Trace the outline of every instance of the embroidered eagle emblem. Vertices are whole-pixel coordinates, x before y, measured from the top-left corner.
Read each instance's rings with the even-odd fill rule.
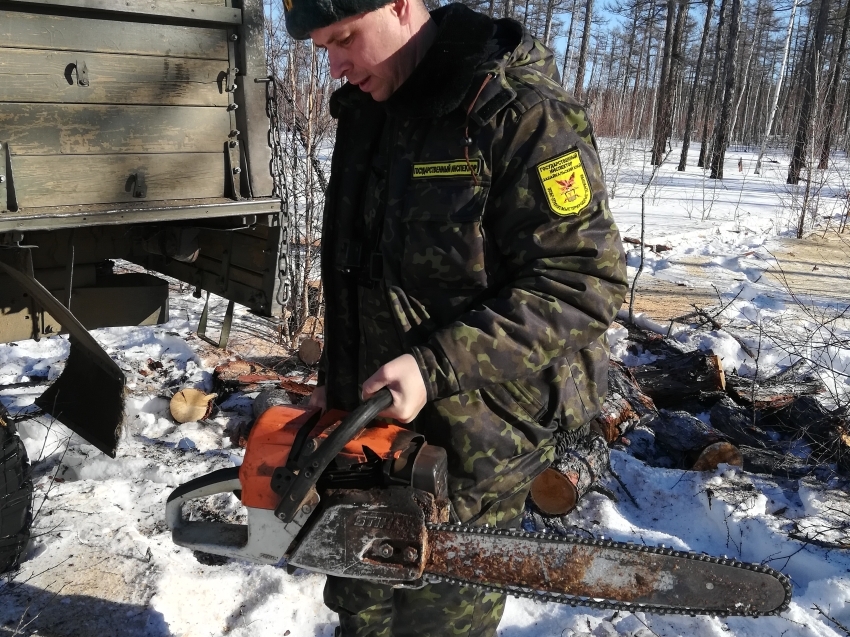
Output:
[[[556,182],[561,189],[561,194],[570,202],[574,201],[577,197],[574,186],[575,180],[575,173],[573,172],[568,179],[564,180],[556,179]]]

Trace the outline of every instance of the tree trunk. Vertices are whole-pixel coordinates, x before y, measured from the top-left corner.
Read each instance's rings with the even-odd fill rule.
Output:
[[[653,144],[650,164],[654,166],[661,164],[666,143],[665,134],[666,128],[664,120],[665,113],[669,111],[668,103],[672,98],[668,81],[670,74],[676,4],[675,0],[666,0],[666,20],[663,55],[661,73],[658,84],[656,100],[655,123],[653,134]]]
[[[583,32],[576,72],[576,87],[575,94],[578,99],[581,99],[583,91],[585,69],[587,56],[587,52],[589,45],[593,4],[593,0],[586,0],[586,6]]]
[[[805,156],[808,149],[814,104],[817,97],[815,93],[817,84],[818,66],[822,59],[824,41],[829,11],[829,0],[820,0],[813,42],[806,65],[802,102],[787,180],[786,184],[795,185],[799,183],[800,173],[805,163]],[[801,213],[801,222],[798,226],[798,239],[802,234],[802,220],[805,214],[805,208]]]
[[[554,10],[558,0],[548,0],[546,7],[545,25],[543,39],[543,44],[548,47],[550,43],[551,32]]]
[[[699,52],[695,70],[692,90],[689,97],[687,111],[685,128],[683,136],[683,144],[678,167],[678,171],[684,171],[686,166],[695,112],[697,90],[700,78],[706,45],[710,29],[710,22],[714,4],[714,0],[707,0],[706,13]]]
[[[722,34],[725,21],[726,7],[727,5],[726,0],[721,0],[718,18],[718,24],[716,38],[714,65],[705,103],[703,128],[701,141],[700,154],[698,160],[698,167],[704,167],[708,149],[710,133],[709,126],[709,122],[713,123],[715,116],[714,110],[716,105],[716,98],[718,79],[721,66],[721,54]]]
[[[798,0],[792,0],[792,4],[788,27],[785,42],[782,62],[778,77],[776,89],[772,105],[770,109],[760,150],[755,169],[755,174],[760,174],[762,160],[778,108],[781,89],[788,59],[796,9]]]
[[[577,0],[573,0],[571,12],[570,27],[568,32],[567,41],[564,53],[564,59],[561,77],[562,81],[562,86],[566,89],[568,88],[567,79],[567,72],[572,53],[572,49],[571,45],[574,32],[576,9],[577,11]]]
[[[753,31],[752,46],[744,69],[744,73],[741,82],[741,90],[739,94],[738,99],[732,113],[732,120],[729,129],[730,135],[734,135],[739,110],[746,91],[749,87],[748,80],[755,51],[760,35],[759,31],[761,14],[761,0],[759,0],[756,9],[756,13]]]
[[[731,116],[732,102],[735,90],[735,60],[737,49],[741,9],[741,0],[732,0],[729,33],[725,64],[725,88],[719,123],[713,144],[711,170],[710,178],[715,179],[723,179],[723,163],[729,136],[729,127]]]
[[[841,78],[846,50],[848,31],[850,24],[850,1],[845,8],[845,13],[838,50],[832,64],[832,70],[829,82],[824,115],[825,127],[820,156],[819,169],[824,170],[828,168],[828,164],[835,116],[835,108],[837,97],[837,91]]]

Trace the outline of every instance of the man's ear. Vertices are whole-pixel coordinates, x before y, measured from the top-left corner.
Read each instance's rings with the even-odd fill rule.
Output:
[[[393,0],[390,4],[390,9],[392,13],[402,24],[406,24],[410,21],[412,0]]]

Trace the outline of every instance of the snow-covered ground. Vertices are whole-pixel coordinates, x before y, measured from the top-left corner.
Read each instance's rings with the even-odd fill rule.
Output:
[[[227,432],[252,418],[250,398],[230,398],[208,421],[176,425],[169,416],[168,397],[185,385],[211,390],[211,365],[198,354],[198,340],[191,336],[202,306],[188,292],[173,296],[171,322],[152,328],[99,329],[93,334],[126,372],[131,393],[118,457],[113,461],[45,416],[22,420],[18,426],[33,462],[36,485],[34,538],[21,570],[0,581],[0,634],[191,636],[332,636],[336,618],[321,604],[322,576],[235,561],[212,564],[173,544],[164,524],[164,500],[176,485],[210,471],[240,463],[243,451],[231,443]],[[850,622],[850,551],[828,548],[824,543],[849,540],[850,502],[846,492],[812,480],[796,481],[753,476],[724,466],[710,474],[649,467],[624,452],[613,451],[612,466],[637,500],[634,505],[612,479],[608,486],[620,496],[618,503],[592,493],[571,516],[572,523],[597,535],[763,562],[790,575],[795,589],[791,607],[781,617],[720,619],[620,614],[510,599],[499,633],[503,637],[594,635],[664,636],[767,635],[831,636],[845,634]],[[649,253],[643,276],[695,286],[715,285],[726,308],[718,317],[727,329],[708,332],[680,324],[653,324],[689,346],[715,349],[728,369],[764,376],[789,364],[800,353],[781,339],[790,331],[798,335],[794,346],[817,362],[831,359],[833,372],[815,367],[830,384],[833,400],[842,400],[848,390],[848,329],[838,314],[850,303],[850,286],[840,280],[847,298],[801,298],[763,273],[776,266],[774,243],[794,227],[801,193],[784,185],[785,156],[755,177],[753,153],[727,152],[726,178],[720,185],[704,178],[701,170],[675,172],[675,151],[647,190],[650,172],[642,153],[603,139],[603,155],[614,195],[610,204],[625,236],[639,237],[640,195],[646,188],[647,239],[674,246],[669,252]],[[69,350],[66,338],[0,345],[0,385],[25,382],[32,376],[57,377]],[[817,224],[834,226],[847,203],[843,175],[849,175],[847,160],[842,158],[821,190]],[[0,390],[0,398],[13,414],[25,414],[43,386]],[[213,510],[238,522],[241,514],[234,498],[221,496],[196,513],[207,516]],[[707,257],[711,265],[704,281],[678,263],[687,256]],[[632,249],[628,260],[634,274],[639,251]],[[836,319],[813,330],[817,316]],[[741,342],[758,355],[758,361],[743,350]],[[250,318],[237,315],[236,330]],[[615,347],[622,357],[633,355]]]

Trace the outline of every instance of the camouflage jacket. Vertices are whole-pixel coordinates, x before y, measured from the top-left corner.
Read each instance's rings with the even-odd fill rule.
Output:
[[[583,109],[561,89],[552,54],[512,20],[492,20],[461,5],[449,5],[432,13],[439,26],[438,37],[412,75],[387,102],[379,103],[349,84],[332,95],[331,112],[339,121],[325,212],[322,263],[326,295],[324,383],[332,406],[350,409],[358,402],[359,384],[384,363],[405,352],[415,355],[426,383],[430,405],[417,420],[430,442],[458,447],[458,463],[482,449],[493,458],[484,470],[470,467],[456,488],[480,482],[485,473],[537,474],[551,457],[548,441],[555,427],[577,428],[597,415],[607,388],[608,354],[603,335],[620,305],[626,288],[624,253],[610,210],[594,138]],[[449,440],[427,433],[436,421],[455,423],[469,421],[476,399],[500,414],[522,414],[523,422],[486,431],[483,424]],[[493,436],[513,440],[499,451]],[[502,492],[523,482],[517,477],[501,487]]]

